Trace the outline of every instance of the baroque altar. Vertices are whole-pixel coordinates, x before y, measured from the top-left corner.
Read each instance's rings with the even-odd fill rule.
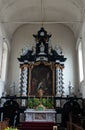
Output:
[[[52,34],[47,34],[47,31],[43,28],[41,28],[36,35],[34,33],[33,37],[35,38],[35,43],[32,47],[32,49],[26,48],[23,49],[22,53],[18,59],[20,64],[20,73],[19,90],[19,96],[39,96],[39,91],[42,87],[44,97],[45,96],[57,96],[58,93],[60,93],[60,96],[63,96],[64,92],[63,72],[64,66],[64,62],[66,61],[66,57],[65,59],[62,49],[59,45],[56,45],[54,49],[53,49],[50,41],[51,35]]]
[[[51,35],[46,33],[48,32],[43,28],[41,28],[36,35],[34,33],[33,37],[35,38],[35,43],[32,47],[32,49],[26,48],[23,49],[22,53],[18,59],[20,64],[20,72],[19,91],[19,96],[22,97],[28,97],[28,101],[24,100],[21,101],[22,106],[27,105],[27,109],[28,108],[25,112],[25,121],[50,121],[55,122],[56,116],[55,118],[56,112],[55,107],[56,107],[54,99],[59,93],[61,97],[62,96],[64,95],[64,88],[63,75],[64,63],[66,60],[66,59],[60,46],[56,45],[57,46],[53,49],[50,41]],[[41,103],[46,109],[36,110],[36,109]],[[30,109],[30,108],[34,110],[33,111],[31,110]],[[37,101],[34,100],[37,98]],[[48,110],[49,109],[51,110]]]

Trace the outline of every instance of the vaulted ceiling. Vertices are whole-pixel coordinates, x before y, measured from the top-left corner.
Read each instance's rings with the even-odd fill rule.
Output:
[[[82,24],[85,11],[85,0],[0,0],[0,23],[2,23],[6,29],[10,38],[11,38],[17,27],[21,26],[20,25],[29,23],[32,24],[41,24],[43,22],[45,24],[50,24],[55,23],[53,24],[62,23],[66,25],[72,29],[75,35],[76,38],[77,36]]]

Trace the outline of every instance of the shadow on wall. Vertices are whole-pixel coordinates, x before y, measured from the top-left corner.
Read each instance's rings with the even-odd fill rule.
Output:
[[[0,80],[0,97],[1,97],[4,90],[4,82]]]

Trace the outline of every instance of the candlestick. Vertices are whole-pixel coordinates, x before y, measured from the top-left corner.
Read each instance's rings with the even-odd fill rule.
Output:
[[[53,126],[53,130],[57,130],[57,126]]]
[[[3,121],[3,113],[1,113],[1,121]]]

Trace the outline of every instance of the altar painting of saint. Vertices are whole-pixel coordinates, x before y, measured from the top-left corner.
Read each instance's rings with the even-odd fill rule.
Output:
[[[30,91],[31,89],[30,94],[31,95],[39,96],[39,91],[42,90],[42,96],[48,96],[48,95],[52,96],[53,91],[52,90],[52,71],[49,66],[46,66],[42,64],[41,64],[37,66],[35,66],[33,67],[31,77],[31,86]]]

